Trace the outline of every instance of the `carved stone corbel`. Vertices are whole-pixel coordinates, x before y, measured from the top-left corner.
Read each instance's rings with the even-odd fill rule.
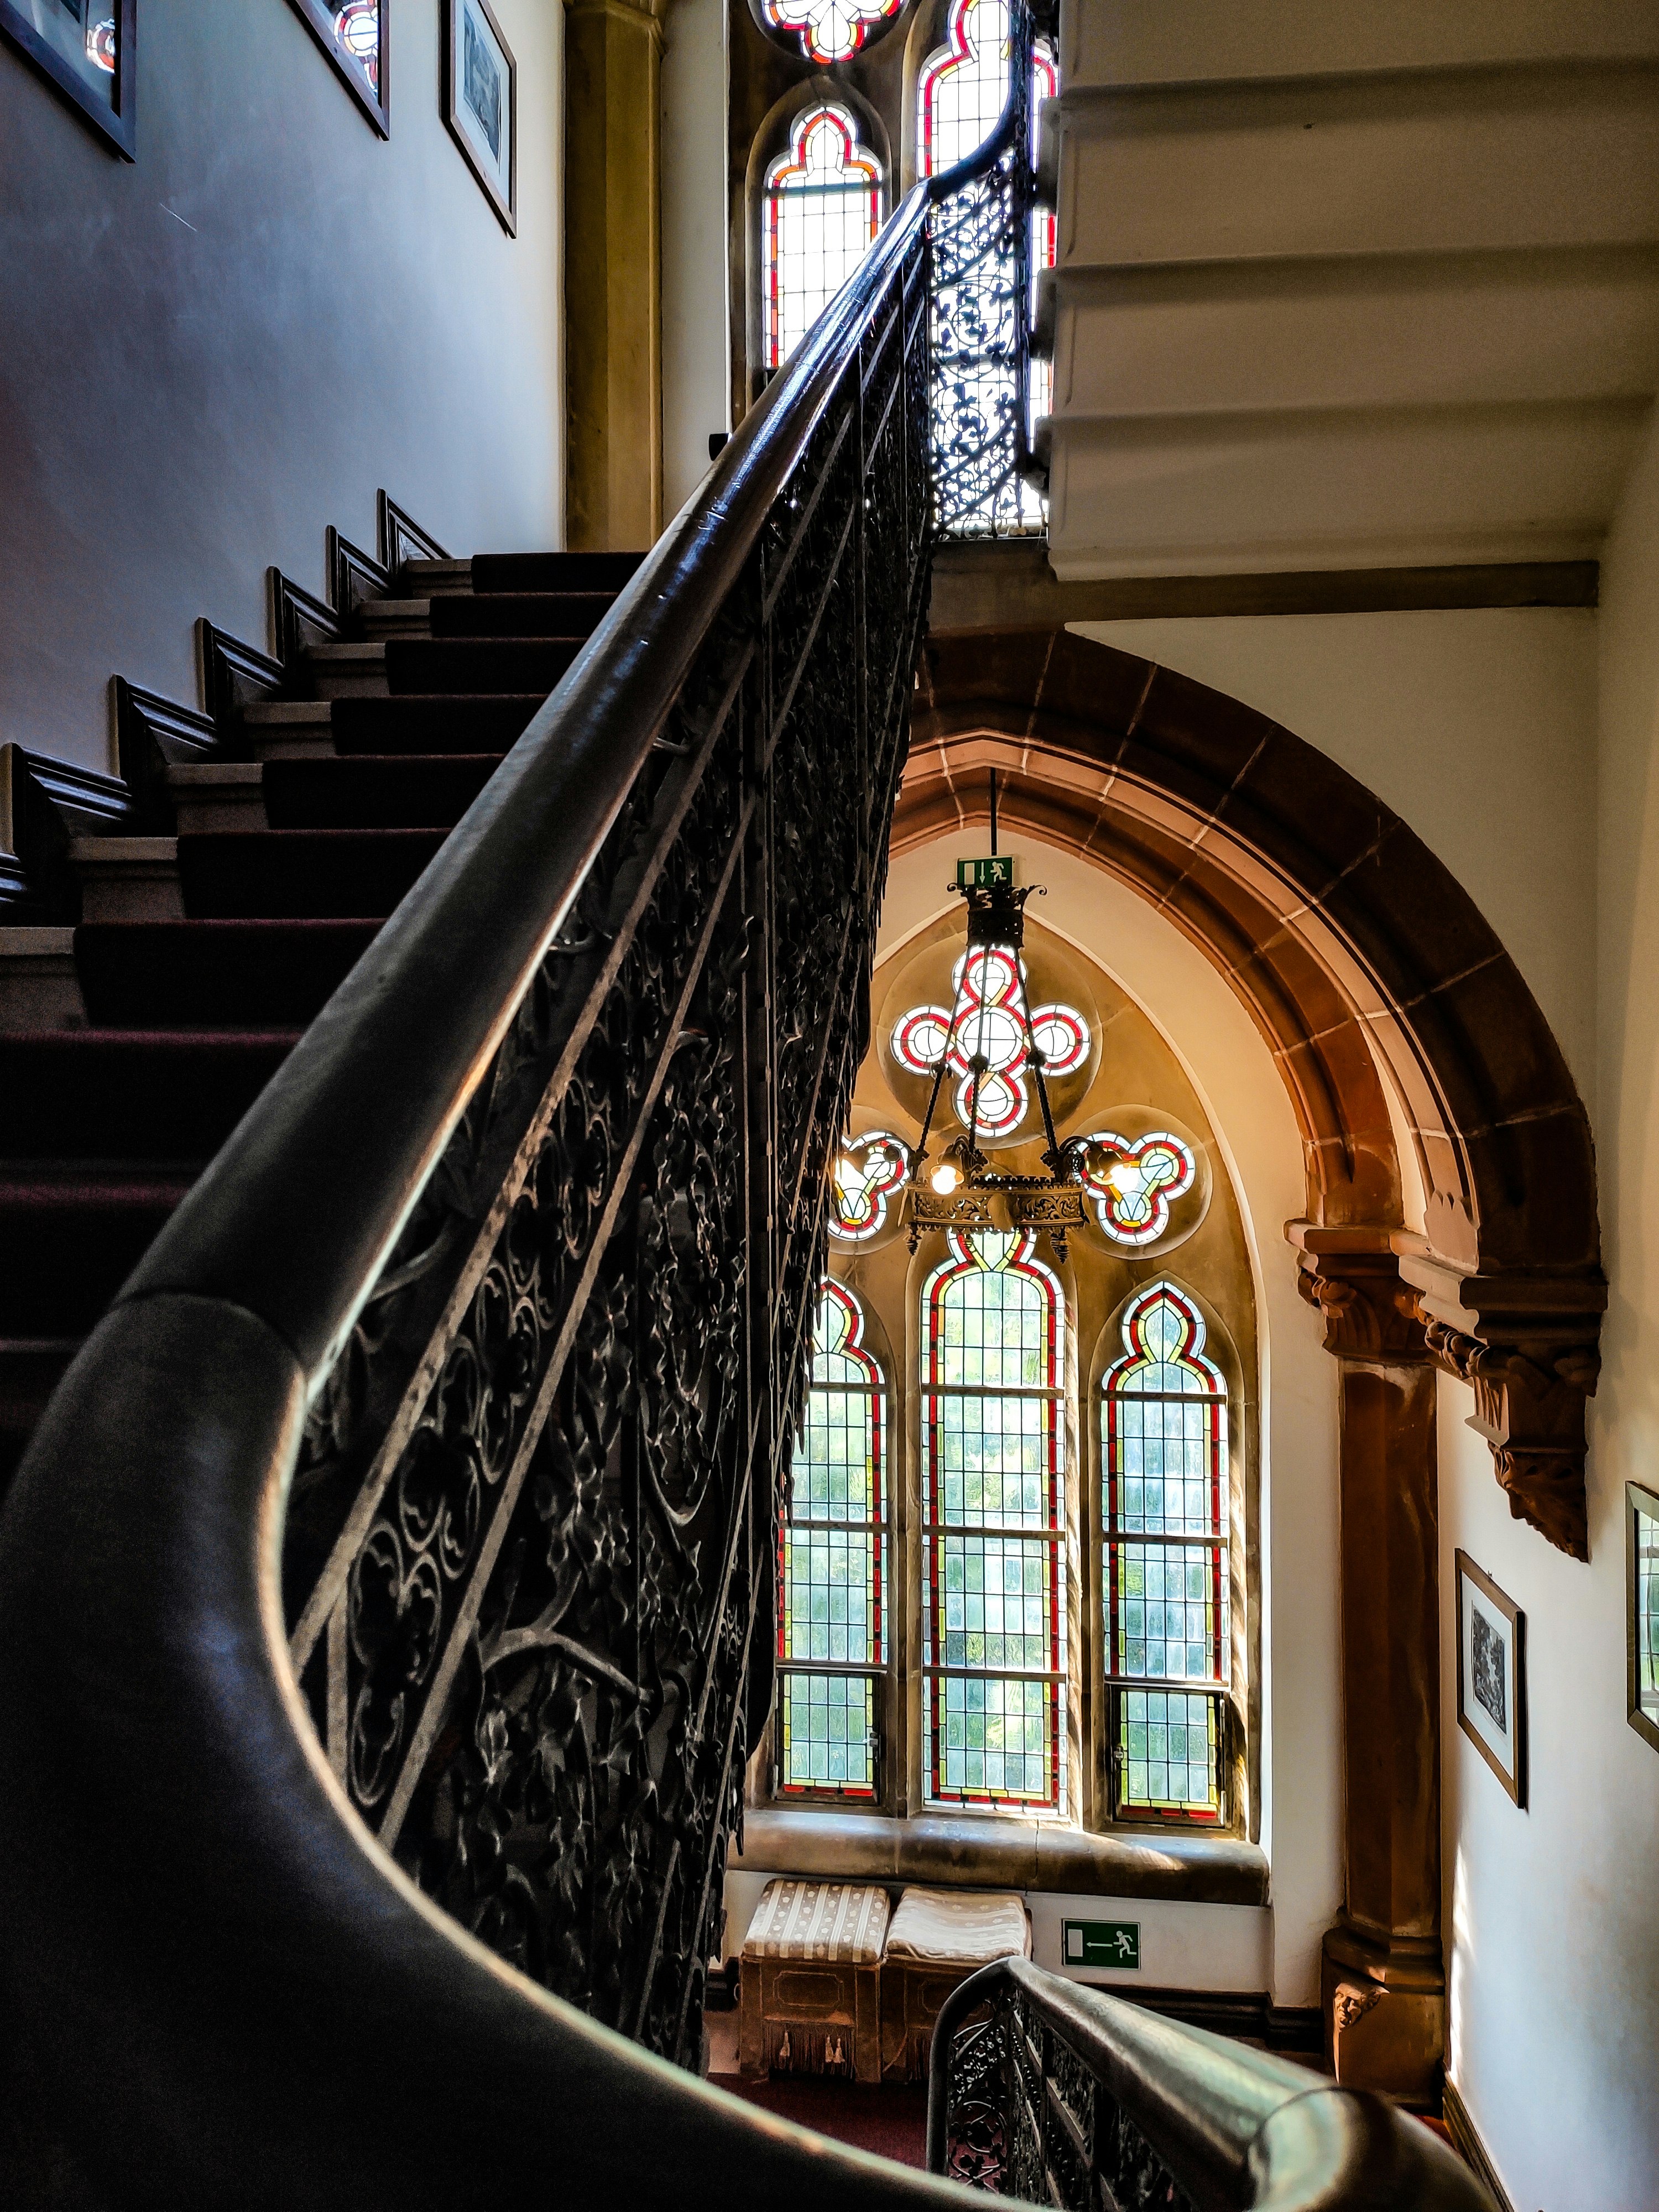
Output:
[[[1575,1559],[1589,1560],[1585,1487],[1586,1407],[1599,1377],[1599,1328],[1607,1288],[1600,1275],[1549,1279],[1483,1275],[1459,1278],[1424,1253],[1405,1252],[1401,1271],[1413,1285],[1431,1358],[1474,1391],[1475,1413],[1468,1425],[1490,1444],[1498,1482],[1509,1497],[1511,1512]]]
[[[1307,1221],[1287,1224],[1286,1235],[1298,1254],[1297,1291],[1319,1311],[1325,1324],[1324,1349],[1340,1358],[1389,1365],[1416,1364],[1428,1357],[1423,1327],[1410,1286],[1403,1281],[1386,1231],[1322,1228]]]

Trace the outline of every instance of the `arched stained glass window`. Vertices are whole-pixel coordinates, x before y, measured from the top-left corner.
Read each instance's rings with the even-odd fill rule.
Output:
[[[765,363],[769,369],[781,366],[863,257],[880,226],[882,170],[875,156],[859,140],[857,120],[847,106],[826,100],[803,111],[792,126],[789,147],[767,170],[763,212],[763,266]]]
[[[1205,1353],[1205,1322],[1191,1298],[1166,1280],[1146,1288],[1131,1304],[1121,1324],[1124,1354],[1103,1377],[1101,1408],[1107,1680],[1110,1701],[1115,1810],[1119,1816],[1218,1821],[1221,1816],[1221,1738],[1230,1645],[1228,1403],[1225,1379]]]
[[[1036,1261],[1032,1235],[951,1234],[949,1259],[929,1277],[923,1296],[923,1717],[927,1797],[935,1802],[1064,1810],[1066,1800],[1065,1497],[1062,1297],[1055,1277]]]
[[[806,1413],[792,1462],[790,1501],[780,1530],[779,1686],[779,1789],[785,1795],[832,1793],[846,1798],[873,1798],[878,1790],[879,1680],[885,1664],[887,1540],[885,1382],[879,1365],[863,1345],[864,1314],[857,1298],[842,1285],[825,1279],[820,1288]]]
[[[775,28],[796,33],[809,60],[825,65],[848,58],[860,51],[872,30],[898,13],[903,0],[760,0],[763,19]]]

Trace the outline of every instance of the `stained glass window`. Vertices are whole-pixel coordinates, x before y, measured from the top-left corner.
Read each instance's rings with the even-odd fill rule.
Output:
[[[805,110],[792,125],[789,148],[769,167],[763,211],[763,266],[765,360],[769,368],[781,366],[860,262],[879,228],[882,173],[878,161],[859,141],[857,121],[848,107],[826,100]]]
[[[1103,1379],[1101,1412],[1107,1665],[1116,1810],[1121,1817],[1220,1819],[1223,1696],[1229,1672],[1228,1405],[1224,1378],[1205,1354],[1205,1325],[1194,1303],[1173,1285],[1160,1281],[1133,1301],[1122,1323],[1124,1353]]]
[[[1064,1810],[1066,1800],[1065,1499],[1062,1297],[1055,1278],[1036,1261],[1032,1235],[951,1234],[949,1259],[930,1276],[923,1294],[923,1714],[928,1797],[933,1802]]]
[[[833,1163],[828,1226],[831,1237],[842,1243],[862,1243],[876,1236],[887,1224],[890,1203],[902,1187],[908,1173],[908,1154],[900,1140],[884,1132],[874,1132],[848,1142]]]
[[[1170,1132],[1157,1132],[1132,1141],[1104,1130],[1090,1139],[1110,1156],[1103,1171],[1086,1170],[1084,1176],[1102,1231],[1114,1243],[1133,1248],[1149,1245],[1162,1237],[1170,1228],[1171,1204],[1194,1188],[1197,1163],[1190,1147]]]
[[[994,946],[979,946],[963,953],[951,973],[954,999],[962,1010],[952,1036],[951,1008],[928,1005],[913,1008],[899,1018],[890,1043],[895,1060],[911,1074],[931,1075],[949,1044],[949,1072],[957,1078],[953,1102],[958,1121],[994,1141],[1007,1138],[1019,1128],[1031,1109],[1032,1091],[1026,1079],[1025,995],[1022,965],[1014,952]],[[1056,1079],[1075,1072],[1087,1060],[1091,1042],[1087,1021],[1076,1008],[1055,1002],[1030,1011],[1031,1037],[1044,1057],[1045,1076]],[[982,1057],[986,1066],[980,1077],[976,1112],[971,1060]]]
[[[903,0],[761,0],[765,21],[775,28],[797,33],[808,59],[823,65],[844,59],[860,51],[873,28],[896,15]]]
[[[1629,1711],[1632,1719],[1648,1740],[1659,1748],[1659,1495],[1632,1482],[1627,1486],[1629,1563],[1628,1631]]]
[[[994,128],[1007,104],[1012,26],[1006,0],[953,0],[947,15],[945,42],[925,63],[918,80],[918,165],[926,178],[950,167],[977,149]],[[1059,75],[1051,43],[1040,39],[1034,44],[1032,67],[1034,159],[1040,102],[1057,95]],[[1057,253],[1054,214],[1040,208],[1033,215],[1030,264],[1034,288],[1037,273],[1054,265]],[[1052,379],[1048,363],[1033,360],[1030,371],[1030,405],[1032,422],[1050,412]],[[996,393],[988,387],[979,397],[988,418],[996,413]],[[1035,517],[1039,507],[1036,493],[1024,493]],[[988,368],[982,374],[1008,381],[1007,372]]]
[[[779,1789],[783,1794],[830,1793],[847,1798],[874,1798],[878,1790],[878,1680],[885,1663],[888,1566],[884,1377],[863,1343],[864,1314],[856,1297],[839,1283],[821,1284],[805,1420],[793,1458],[790,1502],[780,1529],[779,1685]]]
[[[334,27],[342,47],[361,67],[377,96],[380,89],[380,0],[347,0],[335,9]]]

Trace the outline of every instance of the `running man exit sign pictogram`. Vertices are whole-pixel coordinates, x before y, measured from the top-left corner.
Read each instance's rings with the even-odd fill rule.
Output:
[[[1063,1922],[1063,1954],[1065,1965],[1139,1970],[1139,1923],[1114,1921],[1066,1921]]]
[[[988,888],[1001,884],[1012,885],[1014,879],[1014,861],[1012,855],[960,860],[956,862],[956,881],[959,888]]]

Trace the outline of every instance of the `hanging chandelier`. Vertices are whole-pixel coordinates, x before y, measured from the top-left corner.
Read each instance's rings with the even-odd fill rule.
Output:
[[[931,1073],[931,1085],[919,1142],[913,1147],[884,1133],[879,1172],[860,1174],[845,1146],[834,1171],[838,1209],[855,1188],[885,1209],[889,1200],[902,1210],[913,1252],[925,1230],[1030,1231],[1048,1234],[1057,1258],[1065,1260],[1068,1234],[1085,1223],[1088,1203],[1145,1170],[1088,1136],[1058,1139],[1049,1090],[1050,1073],[1069,1074],[1087,1060],[1089,1030],[1075,1009],[1059,1004],[1031,1011],[1023,951],[1025,904],[1040,887],[1015,884],[1013,860],[998,850],[996,776],[991,771],[989,857],[958,862],[953,890],[965,901],[967,948],[954,967],[951,1006],[916,1007],[901,1024],[894,1045],[902,1066],[913,1074]],[[1025,1121],[1032,1091],[1040,1109],[1045,1174],[998,1172],[988,1147],[1006,1142]],[[931,1152],[947,1082],[960,1132]]]

